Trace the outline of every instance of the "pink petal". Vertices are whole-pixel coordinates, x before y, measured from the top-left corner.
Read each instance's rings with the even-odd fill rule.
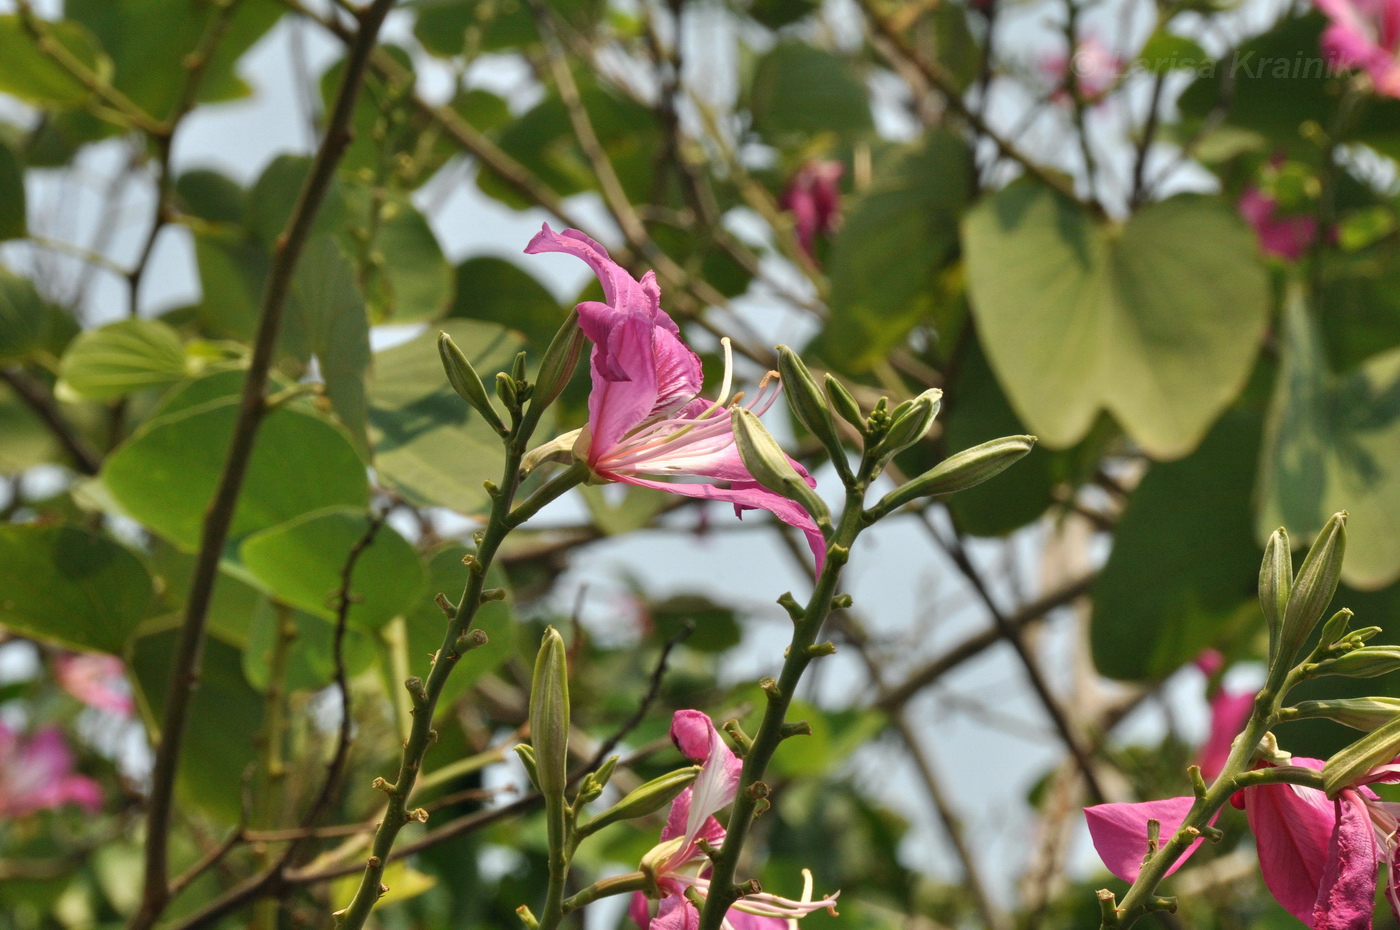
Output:
[[[640,930],[649,930],[651,920],[649,902],[645,895],[640,892],[634,892],[629,902],[628,913],[630,917]]]
[[[681,752],[693,761],[702,763],[702,770],[691,787],[685,835],[693,840],[699,836],[706,821],[715,813],[732,802],[740,779],[742,763],[729,748],[707,715],[695,710],[682,710],[675,713],[671,732],[672,738]]]
[[[1261,872],[1267,887],[1283,908],[1306,923],[1311,920],[1328,861],[1330,844],[1336,820],[1333,804],[1321,790],[1281,784],[1250,788],[1242,792],[1250,826],[1255,835]],[[1292,762],[1309,767],[1318,760],[1295,758]]]
[[[1254,703],[1254,692],[1234,692],[1222,690],[1211,702],[1212,721],[1209,735],[1200,752],[1199,763],[1204,779],[1212,780],[1220,773],[1227,759],[1233,742],[1250,716]]]
[[[1309,923],[1313,930],[1370,930],[1376,887],[1376,873],[1379,857],[1370,816],[1363,801],[1354,791],[1344,790],[1334,803],[1335,828],[1330,837],[1327,859]]]
[[[545,223],[524,250],[526,254],[557,252],[574,255],[588,264],[598,278],[604,292],[606,303],[620,311],[641,313],[649,318],[659,315],[664,318],[663,324],[675,331],[675,325],[659,308],[659,292],[653,276],[644,277],[640,283],[613,260],[602,245],[578,230],[567,229],[557,234]]]
[[[1156,820],[1159,824],[1159,844],[1165,844],[1178,830],[1188,815],[1194,802],[1189,796],[1134,803],[1109,803],[1086,808],[1084,812],[1093,843],[1101,859],[1112,874],[1130,883],[1136,880],[1148,851],[1148,820]],[[1199,837],[1172,866],[1166,874],[1171,875],[1191,856],[1202,841]]]
[[[1216,649],[1206,649],[1197,656],[1193,663],[1207,678],[1212,677],[1221,670],[1224,664],[1224,656]]]
[[[789,924],[788,919],[750,914],[742,911],[737,908],[731,908],[726,917],[726,921],[733,930],[788,930]]]
[[[680,895],[671,895],[662,900],[656,918],[651,922],[650,930],[698,930],[699,920],[699,913],[691,903]]]
[[[623,436],[650,415],[657,400],[657,384],[653,348],[653,326],[644,316],[632,315],[616,322],[602,337],[604,341],[596,342],[593,354],[593,386],[589,399],[589,463],[594,464],[612,450]],[[616,377],[608,373],[607,365],[612,365],[621,376]]]

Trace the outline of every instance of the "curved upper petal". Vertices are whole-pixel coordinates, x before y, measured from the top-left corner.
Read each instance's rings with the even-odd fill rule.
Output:
[[[1333,803],[1335,824],[1330,838],[1325,866],[1309,923],[1313,930],[1370,930],[1376,887],[1376,871],[1380,858],[1370,817],[1364,802],[1356,792],[1345,789]]]
[[[1189,813],[1195,799],[1188,796],[1136,803],[1111,803],[1085,808],[1084,812],[1093,844],[1105,866],[1117,877],[1130,883],[1136,880],[1149,849],[1148,821],[1153,820],[1159,823],[1158,836],[1159,844],[1165,844],[1179,829]],[[1203,840],[1198,837],[1165,873],[1171,875],[1193,854]]]

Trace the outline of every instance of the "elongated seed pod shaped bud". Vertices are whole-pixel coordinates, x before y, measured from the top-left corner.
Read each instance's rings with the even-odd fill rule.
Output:
[[[1026,455],[1038,441],[1035,436],[1021,435],[1004,437],[981,444],[951,456],[933,468],[886,495],[871,511],[872,515],[883,516],[917,499],[954,493],[974,486],[995,476]]]
[[[778,355],[778,368],[786,398],[793,414],[823,445],[833,458],[844,455],[840,440],[828,402],[809,370],[796,353],[786,345],[778,345],[777,349]]]
[[[1342,608],[1324,623],[1319,635],[1319,645],[1324,648],[1332,645],[1343,639],[1353,613],[1350,609]],[[1346,641],[1359,646],[1371,637],[1363,631],[1356,631],[1363,635],[1358,639],[1355,634],[1346,637]]]
[[[530,410],[541,412],[556,400],[574,374],[586,339],[578,323],[577,310],[570,313],[559,330],[554,335],[541,361]]]
[[[1400,699],[1385,697],[1365,697],[1361,698],[1304,701],[1285,709],[1286,719],[1326,718],[1358,730],[1369,732],[1400,718]]]
[[[1293,582],[1293,575],[1290,546],[1286,530],[1280,526],[1270,537],[1266,545],[1259,576],[1259,598],[1269,634],[1269,658],[1272,663],[1277,652],[1281,628]]]
[[[823,501],[796,470],[777,442],[755,414],[743,407],[734,407],[731,421],[737,448],[744,465],[758,483],[769,490],[798,503],[811,515],[819,527],[830,527],[830,515]]]
[[[1346,541],[1345,526],[1347,515],[1344,510],[1332,516],[1315,541],[1297,574],[1288,597],[1279,638],[1279,651],[1274,661],[1286,664],[1290,663],[1319,620],[1332,598],[1339,582]]]
[[[586,836],[614,823],[649,815],[669,803],[696,779],[700,770],[699,765],[671,772],[647,782],[629,793],[617,803],[578,828],[579,836]]]
[[[507,431],[491,403],[482,380],[465,355],[446,332],[440,332],[438,339],[438,349],[449,382],[457,394],[486,419],[487,423],[503,436]]]
[[[561,635],[552,627],[547,627],[534,667],[529,710],[532,746],[534,751],[538,786],[545,798],[563,799],[567,780],[567,759],[570,724],[570,708],[566,650]]]
[[[880,441],[875,451],[877,459],[883,463],[887,461],[899,452],[919,441],[929,432],[941,406],[942,391],[936,388],[925,391],[912,400],[898,406],[891,414],[890,426]]]
[[[1333,675],[1362,678],[1376,677],[1400,669],[1400,646],[1376,646],[1356,649],[1335,658],[1324,660],[1316,664],[1315,675]]]
[[[826,391],[831,400],[833,410],[849,423],[854,426],[864,435],[867,429],[865,419],[855,398],[838,380],[828,373],[824,380]]]
[[[1376,766],[1391,761],[1400,751],[1400,717],[1384,724],[1337,753],[1326,761],[1323,771],[1324,787],[1329,797],[1335,797],[1340,790],[1349,786]]]

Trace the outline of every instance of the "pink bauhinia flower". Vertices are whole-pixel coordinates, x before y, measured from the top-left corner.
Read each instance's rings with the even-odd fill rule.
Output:
[[[1206,781],[1213,780],[1223,768],[1235,738],[1243,728],[1251,713],[1254,702],[1254,692],[1218,687],[1210,695],[1211,723],[1207,738],[1198,755],[1197,762]],[[1224,657],[1216,649],[1206,649],[1192,662],[1210,681],[1224,668]]]
[[[1056,89],[1051,96],[1058,103],[1071,103],[1072,99],[1066,87],[1069,71],[1072,66],[1080,100],[1089,105],[1098,104],[1115,85],[1125,66],[1123,58],[1094,36],[1090,34],[1078,43],[1072,59],[1063,51],[1053,52],[1044,56],[1039,63],[1041,72],[1056,83]]]
[[[1317,6],[1332,21],[1320,40],[1324,51],[1340,66],[1361,68],[1367,72],[1377,94],[1400,98],[1400,0],[1317,0]]]
[[[125,678],[123,662],[115,656],[99,654],[63,653],[55,661],[55,675],[61,687],[76,699],[91,707],[124,717],[130,716],[134,708],[133,700]]]
[[[1280,905],[1314,930],[1370,930],[1377,882],[1377,866],[1385,865],[1387,899],[1400,919],[1400,896],[1396,892],[1397,834],[1400,805],[1383,801],[1366,786],[1375,782],[1400,782],[1400,764],[1393,762],[1373,769],[1329,799],[1322,790],[1291,784],[1257,785],[1238,792],[1231,802],[1245,810],[1256,841],[1263,880]],[[1148,852],[1148,820],[1156,820],[1162,844],[1180,828],[1193,804],[1192,798],[1178,798],[1134,804],[1109,804],[1085,809],[1093,844],[1111,873],[1131,883],[1136,877]],[[1322,760],[1294,757],[1290,764],[1319,771],[1325,766]],[[1197,839],[1171,868],[1174,872],[1201,843]]]
[[[694,783],[673,800],[668,820],[660,835],[661,842],[643,858],[642,871],[654,880],[660,902],[655,917],[651,916],[647,895],[634,894],[628,912],[642,930],[697,930],[700,912],[685,894],[692,888],[703,897],[708,894],[707,861],[701,843],[717,848],[724,843],[725,831],[713,815],[734,801],[743,764],[728,747],[708,716],[694,709],[675,712],[670,735],[682,754],[702,766]],[[804,869],[805,887],[802,901],[765,893],[746,895],[732,906],[725,919],[726,930],[788,930],[791,922],[818,910],[834,911],[838,894],[811,901],[811,876]]]
[[[1305,214],[1279,215],[1277,200],[1254,185],[1248,185],[1237,202],[1238,213],[1254,228],[1262,251],[1292,262],[1298,260],[1315,241],[1317,233],[1317,221],[1314,216]]]
[[[92,779],[73,773],[73,758],[61,732],[53,727],[42,728],[26,740],[0,722],[0,820],[25,816],[40,810],[58,808],[70,804],[76,804],[94,812],[102,807],[102,792],[100,786]]]
[[[581,329],[594,344],[591,361],[593,387],[589,399],[589,421],[574,440],[573,453],[599,480],[625,483],[691,497],[733,503],[738,514],[747,509],[763,509],[804,532],[820,566],[826,543],[811,517],[796,503],[758,485],[743,463],[733,439],[730,405],[743,397],[729,398],[731,380],[729,350],[725,342],[726,372],[719,398],[713,402],[701,399],[702,373],[700,358],[681,340],[678,326],[660,306],[660,292],[653,271],[636,280],[613,260],[599,243],[573,229],[556,234],[546,224],[527,246],[526,253],[563,252],[580,258],[592,268],[603,287],[605,302],[585,301],[577,306]],[[766,377],[748,408],[761,415],[775,402],[778,391]],[[707,479],[704,483],[680,483],[657,479],[683,477]],[[798,462],[791,463],[812,487],[815,483]]]
[[[793,176],[780,198],[780,205],[794,215],[796,233],[803,250],[810,256],[815,257],[815,244],[818,234],[827,235],[834,231],[840,219],[841,197],[839,182],[844,172],[844,166],[840,161],[826,160],[813,160],[805,163]]]

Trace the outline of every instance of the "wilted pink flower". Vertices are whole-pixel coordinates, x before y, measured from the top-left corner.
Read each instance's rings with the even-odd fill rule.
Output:
[[[1243,789],[1231,801],[1245,809],[1255,837],[1263,880],[1280,905],[1314,930],[1370,930],[1377,882],[1377,866],[1385,864],[1387,898],[1399,918],[1400,904],[1396,889],[1398,805],[1380,800],[1367,784],[1400,781],[1400,765],[1393,763],[1373,769],[1330,800],[1322,790],[1289,784],[1262,785]],[[1148,820],[1157,820],[1163,844],[1179,829],[1193,804],[1191,797],[1133,804],[1111,804],[1085,809],[1094,846],[1111,872],[1126,881],[1134,881],[1148,852]],[[1316,770],[1324,768],[1321,760],[1295,757],[1290,764]],[[1174,871],[1200,844],[1198,839],[1173,866]]]
[[[1091,34],[1080,41],[1071,60],[1064,51],[1052,52],[1041,59],[1040,66],[1042,73],[1055,82],[1056,89],[1051,98],[1060,103],[1070,103],[1072,99],[1066,87],[1069,70],[1072,66],[1080,98],[1087,104],[1097,104],[1116,83],[1124,67],[1124,60]]]
[[[43,728],[25,740],[0,722],[0,820],[25,816],[40,810],[76,804],[95,812],[101,808],[102,793],[99,785],[89,777],[73,774],[73,758],[61,732],[56,728]]]
[[[796,234],[802,247],[809,256],[815,256],[815,242],[818,234],[827,235],[834,231],[840,219],[841,197],[839,182],[844,172],[844,166],[840,161],[814,160],[806,163],[795,173],[780,199],[781,206],[794,214]]]
[[[1340,66],[1361,68],[1367,72],[1377,93],[1387,96],[1400,97],[1400,0],[1317,0],[1317,6],[1332,20],[1321,39],[1323,49]]]
[[[134,708],[133,700],[125,679],[123,662],[113,655],[66,653],[58,656],[55,663],[55,674],[60,685],[72,696],[91,707],[121,716],[130,716]]]
[[[603,287],[605,302],[586,301],[577,305],[581,329],[594,344],[588,424],[578,434],[573,453],[601,480],[627,483],[691,497],[733,503],[737,513],[747,509],[764,509],[804,532],[820,565],[826,545],[812,518],[798,504],[760,486],[744,466],[733,439],[729,401],[730,377],[726,342],[726,374],[719,398],[713,403],[700,398],[702,371],[699,357],[681,341],[677,325],[660,307],[660,290],[650,270],[639,282],[614,262],[602,246],[576,229],[556,234],[546,225],[528,244],[526,253],[563,252],[580,258],[592,268]],[[748,407],[761,415],[778,397],[766,378]],[[653,477],[702,477],[707,483],[678,483]],[[816,482],[794,461],[795,467],[813,488]]]
[[[628,912],[642,930],[696,930],[700,913],[684,894],[691,887],[704,896],[708,894],[707,859],[700,846],[702,840],[714,847],[722,846],[726,832],[713,815],[733,801],[743,765],[723,740],[708,716],[694,709],[675,712],[670,736],[683,755],[702,766],[696,781],[673,801],[668,820],[660,835],[661,842],[643,858],[642,871],[653,879],[661,898],[656,917],[651,916],[646,895],[635,893]],[[734,930],[787,930],[790,922],[824,908],[834,913],[837,894],[812,902],[810,880],[801,902],[766,893],[746,895],[730,909],[724,920]]]
[[[1278,216],[1278,201],[1253,185],[1248,185],[1236,204],[1240,214],[1253,226],[1263,251],[1289,261],[1297,261],[1312,244],[1317,236],[1317,219],[1313,216],[1305,214]]]

